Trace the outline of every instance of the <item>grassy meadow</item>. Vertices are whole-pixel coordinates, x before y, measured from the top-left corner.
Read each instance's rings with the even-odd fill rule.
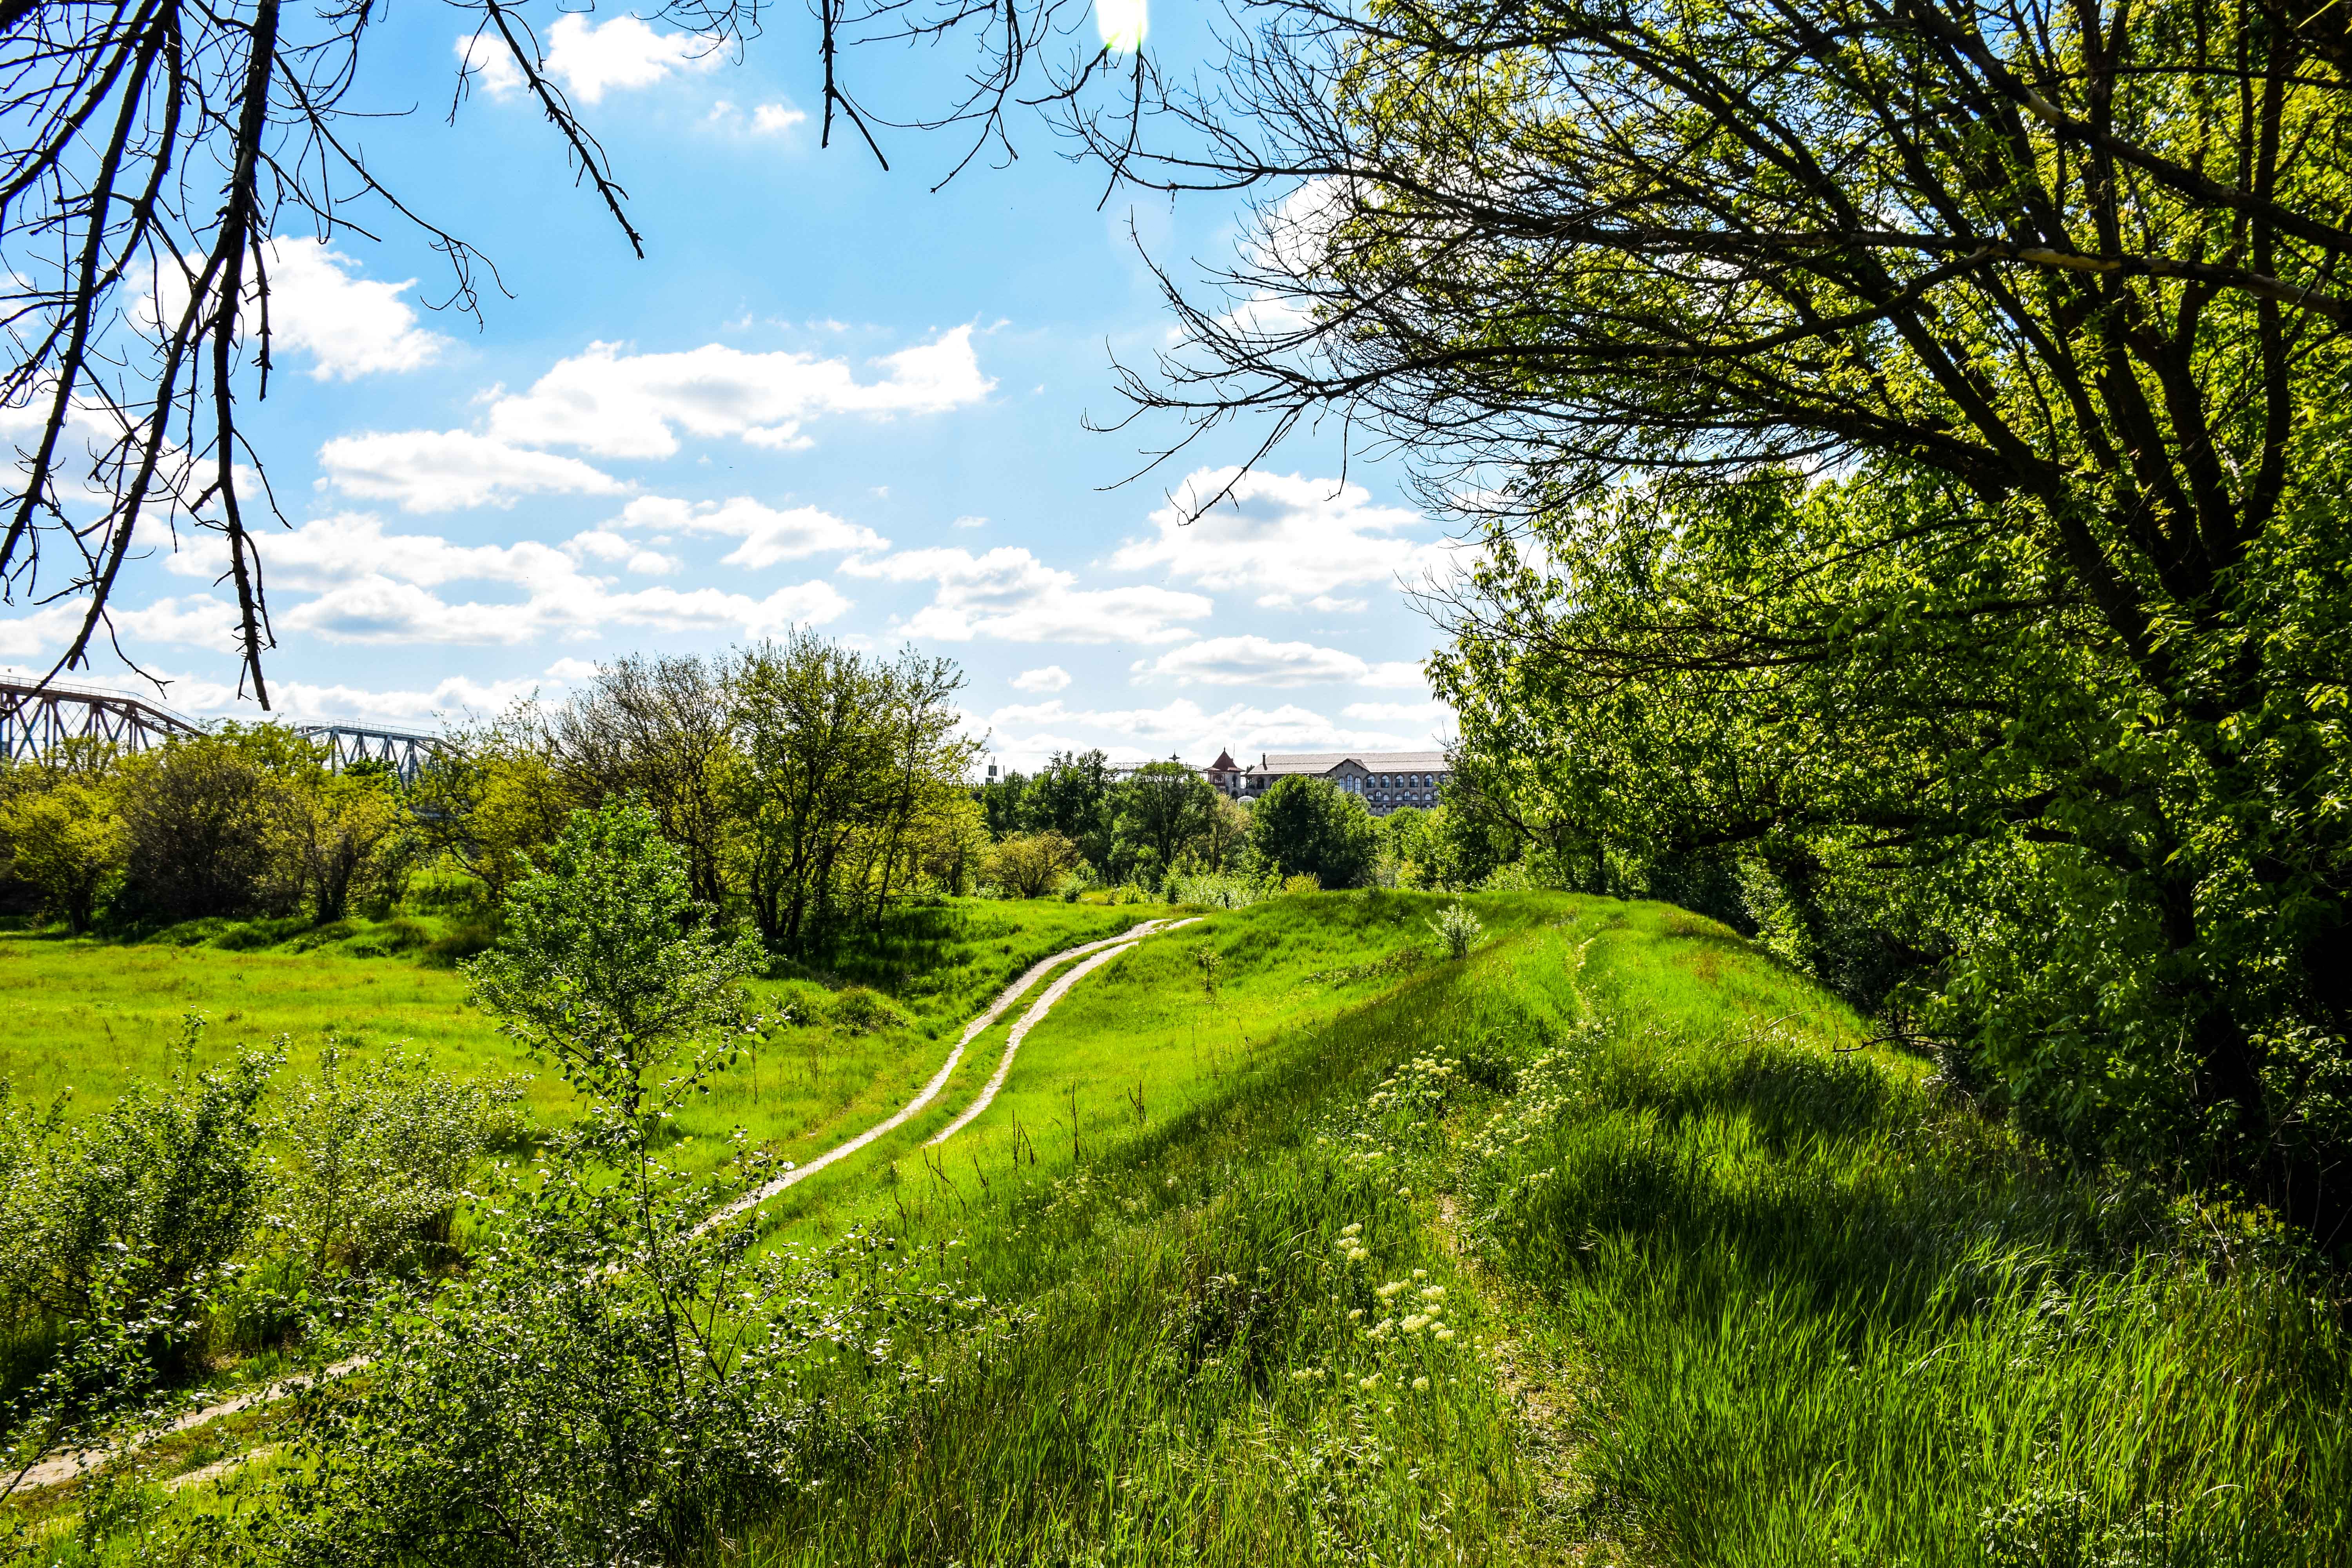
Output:
[[[772,1247],[816,1260],[845,1297],[885,1279],[905,1303],[873,1345],[820,1346],[791,1384],[808,1438],[791,1485],[742,1499],[690,1559],[717,1567],[877,1563],[1384,1563],[1962,1564],[2020,1568],[2341,1563],[2352,1558],[2352,1364],[2339,1285],[2254,1218],[2043,1166],[1918,1062],[1873,1044],[1850,1013],[1755,947],[1672,906],[1545,893],[1473,896],[1487,938],[1465,961],[1446,961],[1424,924],[1442,900],[1378,891],[1286,897],[1156,937],[1087,978],[1029,1037],[996,1104],[940,1151],[918,1149],[992,1073],[1011,1017],[981,1037],[931,1116],[772,1206]],[[262,1509],[286,1477],[267,1458],[214,1485],[162,1493],[52,1561],[130,1563],[189,1521]],[[1041,951],[1089,934],[1057,926]]]
[[[357,1062],[409,1050],[457,1079],[525,1075],[532,1113],[550,1124],[572,1114],[572,1094],[545,1065],[533,1062],[468,1004],[466,977],[403,921],[347,921],[336,941],[321,942],[292,921],[280,933],[265,921],[175,928],[140,942],[72,938],[54,930],[0,931],[0,1076],[17,1095],[44,1105],[66,1091],[68,1115],[103,1110],[131,1084],[168,1074],[192,1012],[206,1018],[195,1053],[201,1064],[284,1040],[289,1075],[308,1072],[331,1037]],[[1165,913],[1164,907],[961,900],[896,910],[881,936],[846,948],[835,967],[751,983],[746,1005],[774,1022],[679,1122],[678,1132],[717,1154],[735,1127],[792,1156],[815,1151],[900,1105],[935,1071],[962,1024],[1013,978],[1046,955]]]

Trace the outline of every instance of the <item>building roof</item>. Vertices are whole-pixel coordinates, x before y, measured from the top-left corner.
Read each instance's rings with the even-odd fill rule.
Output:
[[[1229,750],[1222,750],[1208,771],[1214,772],[1239,772],[1239,766],[1231,756]]]
[[[1391,752],[1264,753],[1260,763],[1247,771],[1255,775],[1276,776],[1297,774],[1321,775],[1351,760],[1370,773],[1450,771],[1444,752],[1437,750]]]

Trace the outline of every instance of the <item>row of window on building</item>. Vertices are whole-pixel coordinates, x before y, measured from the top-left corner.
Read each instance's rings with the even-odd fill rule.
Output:
[[[1450,773],[1443,752],[1286,753],[1262,753],[1255,765],[1237,763],[1228,751],[1221,751],[1215,763],[1203,772],[1212,784],[1235,798],[1255,798],[1278,779],[1288,776],[1324,777],[1361,799],[1376,816],[1404,806],[1425,807],[1437,805],[1440,792]]]

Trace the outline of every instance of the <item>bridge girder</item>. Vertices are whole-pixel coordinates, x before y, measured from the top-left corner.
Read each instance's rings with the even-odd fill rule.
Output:
[[[0,755],[11,761],[35,761],[74,741],[95,741],[125,751],[142,751],[172,736],[202,733],[200,724],[142,699],[104,689],[0,680]],[[438,736],[364,725],[321,724],[294,727],[294,733],[326,743],[328,767],[336,773],[363,760],[389,765],[404,782],[413,782],[442,742]]]

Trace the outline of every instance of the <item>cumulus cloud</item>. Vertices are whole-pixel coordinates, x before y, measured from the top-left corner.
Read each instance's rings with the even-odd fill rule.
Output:
[[[234,654],[239,613],[230,600],[208,594],[161,597],[138,607],[118,603],[110,606],[110,623],[128,646],[142,647],[161,643],[184,645],[223,654]],[[53,658],[62,652],[79,628],[86,609],[78,603],[59,603],[0,619],[0,658]],[[63,678],[70,682],[81,679],[69,675]]]
[[[1423,681],[1418,667],[1408,661],[1370,662],[1342,650],[1298,641],[1280,642],[1252,634],[1202,640],[1134,665],[1138,676],[1169,678],[1194,684],[1285,688],[1322,684],[1349,684],[1392,688],[1419,687]]]
[[[312,378],[349,380],[362,374],[414,370],[436,359],[449,340],[417,328],[418,311],[400,296],[415,286],[415,279],[388,283],[357,276],[358,262],[321,244],[299,239],[271,242],[269,321],[276,342],[310,354]]]
[[[740,632],[747,637],[772,634],[800,624],[824,624],[845,613],[849,604],[830,584],[819,580],[778,589],[761,600],[714,588],[685,590],[659,586],[619,593],[591,578],[537,591],[520,603],[449,602],[421,586],[376,575],[333,588],[280,616],[281,626],[343,643],[522,644],[551,636],[584,635],[621,626],[672,631]]]
[[[608,530],[589,530],[574,535],[561,547],[575,560],[591,559],[624,564],[625,570],[636,575],[671,575],[682,568],[683,563],[677,557],[641,545]]]
[[[74,604],[58,603],[17,615],[0,616],[0,658],[30,659],[54,656],[61,651],[78,628],[84,611]],[[36,678],[43,671],[30,671],[27,678]]]
[[[1427,520],[1409,509],[1374,504],[1365,488],[1328,479],[1244,472],[1231,467],[1196,470],[1181,484],[1175,502],[1151,513],[1152,534],[1126,542],[1112,557],[1112,564],[1126,570],[1164,570],[1211,589],[1260,589],[1257,604],[1268,608],[1361,609],[1363,599],[1334,597],[1336,589],[1444,572],[1451,557],[1446,546],[1405,536],[1427,526]],[[1200,502],[1229,487],[1231,491],[1198,521],[1186,521]]]
[[[804,110],[783,103],[768,103],[755,106],[752,117],[753,131],[762,134],[779,134],[805,121],[808,117]]]
[[[448,346],[449,339],[420,329],[418,310],[401,296],[415,286],[415,278],[389,283],[360,275],[360,261],[315,239],[270,239],[262,257],[268,291],[267,314],[275,352],[307,354],[313,380],[350,380],[371,374],[406,372],[431,363]],[[190,276],[168,262],[154,268],[150,289],[131,310],[134,325],[151,334],[165,321],[177,321],[186,309]],[[261,320],[261,279],[248,279],[240,315],[244,329],[257,331]],[[185,258],[188,268],[201,269],[203,257]]]
[[[1009,683],[1015,689],[1028,693],[1044,694],[1065,690],[1071,683],[1071,677],[1066,669],[1056,664],[1027,670],[1013,678]]]
[[[1350,703],[1342,708],[1340,716],[1364,722],[1410,725],[1435,731],[1449,724],[1452,718],[1452,709],[1442,701],[1431,700],[1423,702],[1387,702],[1372,701]]]
[[[526,449],[501,439],[464,431],[412,430],[340,437],[326,441],[318,454],[325,474],[320,482],[358,499],[396,501],[404,510],[422,513],[489,505],[510,506],[519,496],[546,493],[611,495],[625,493],[630,487],[578,458]]]
[[[881,374],[861,382],[849,362],[787,352],[751,353],[715,343],[679,353],[634,354],[611,342],[593,342],[584,353],[558,362],[524,394],[499,398],[490,407],[489,432],[500,440],[532,446],[572,446],[608,458],[656,458],[677,452],[679,431],[704,438],[734,436],[759,447],[791,447],[807,445],[802,426],[828,413],[876,416],[942,412],[981,401],[995,384],[980,371],[969,325],[872,362]]]
[[[696,502],[650,496],[634,499],[623,511],[620,521],[625,527],[673,530],[739,539],[742,542],[721,559],[725,564],[757,569],[817,553],[887,550],[890,542],[862,525],[853,524],[814,507],[775,510],[741,496],[720,502]]]
[[[933,601],[908,620],[905,629],[910,636],[952,641],[983,638],[1015,642],[1153,643],[1181,640],[1190,635],[1179,623],[1204,617],[1214,606],[1204,595],[1146,586],[1081,590],[1073,573],[1046,566],[1024,547],[1000,547],[978,555],[958,547],[911,551],[874,560],[844,562],[845,573],[898,582],[936,583]]]
[[[781,587],[761,598],[715,588],[681,589],[660,585],[625,590],[583,568],[604,546],[597,530],[575,536],[562,548],[536,541],[466,546],[434,534],[389,532],[373,514],[344,513],[311,521],[292,531],[262,535],[257,542],[268,580],[278,593],[277,621],[281,628],[355,643],[520,644],[544,637],[585,635],[609,626],[766,635],[796,624],[823,624],[846,612],[850,602],[829,583],[818,580]],[[217,546],[173,557],[167,569],[183,575],[207,575],[217,570]],[[439,591],[459,582],[498,584],[515,593],[503,600],[453,597]],[[289,591],[312,591],[316,596],[289,605],[284,595]]]
[[[542,69],[582,103],[595,104],[609,90],[648,87],[674,74],[711,70],[725,62],[726,55],[717,40],[691,33],[658,31],[635,16],[623,15],[598,25],[582,12],[561,16],[549,29]],[[522,76],[502,39],[490,32],[458,37],[455,45],[458,58],[484,90],[495,97],[506,97],[523,87]]]

